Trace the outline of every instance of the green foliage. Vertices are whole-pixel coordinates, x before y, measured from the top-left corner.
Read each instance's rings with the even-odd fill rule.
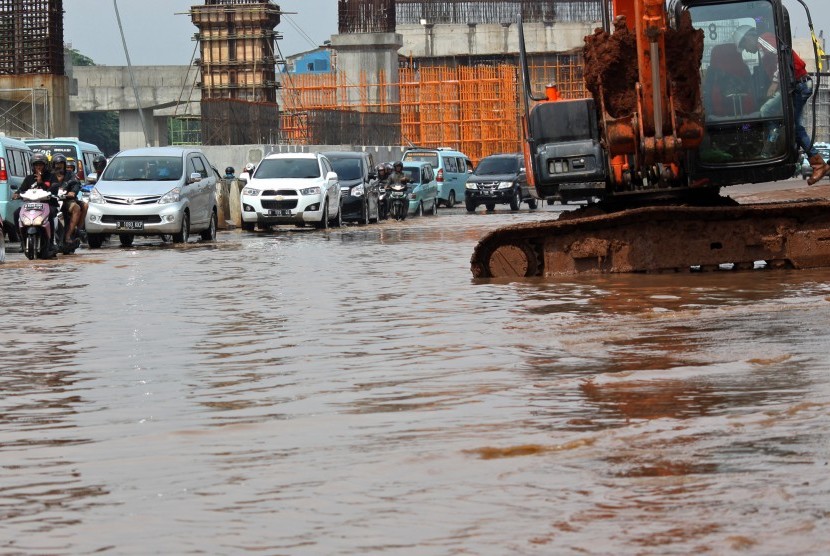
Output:
[[[69,53],[71,58],[71,62],[73,66],[96,66],[95,62],[90,58],[82,54],[78,51],[70,48],[65,50]]]
[[[111,111],[109,112],[91,112],[79,114],[79,139],[96,145],[109,157],[119,151],[120,140],[119,135],[119,119],[118,112]]]

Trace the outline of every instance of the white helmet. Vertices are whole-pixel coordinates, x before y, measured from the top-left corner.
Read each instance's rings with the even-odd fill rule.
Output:
[[[250,173],[251,172],[255,169],[255,164],[251,163],[247,163],[244,168],[246,172]]]

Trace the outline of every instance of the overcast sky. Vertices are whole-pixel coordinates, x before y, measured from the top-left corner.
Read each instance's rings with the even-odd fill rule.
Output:
[[[191,6],[204,3],[200,0],[117,0],[131,61],[134,65],[184,65],[190,63],[195,45],[192,38],[196,30],[187,13]],[[113,2],[109,0],[64,0],[65,20],[65,41],[100,65],[125,65],[126,61],[116,21]],[[321,44],[337,32],[337,0],[284,0],[276,2],[284,12],[294,12],[285,16],[277,29],[284,37],[278,44],[284,56],[312,49]],[[811,9],[816,32],[823,29],[830,44],[830,0],[804,0]],[[792,29],[795,37],[809,37],[804,10],[796,0],[784,0],[793,18]]]

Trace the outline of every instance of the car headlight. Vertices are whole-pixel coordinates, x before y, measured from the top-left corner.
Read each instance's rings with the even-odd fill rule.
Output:
[[[364,186],[363,184],[360,184],[351,189],[350,194],[353,196],[358,197],[364,195],[365,191]]]
[[[503,181],[498,183],[498,189],[507,189],[512,187],[513,186],[513,182]]]
[[[478,184],[476,183],[472,183],[468,182],[465,184],[465,188],[468,189],[473,190],[477,190],[478,188]]]
[[[255,197],[260,195],[262,191],[254,188],[243,188],[242,193],[243,196],[250,196]]]
[[[164,195],[159,199],[158,204],[167,204],[172,203],[179,202],[180,198],[180,188],[176,187]]]
[[[103,197],[97,189],[93,188],[89,194],[89,204],[105,204],[105,201]]]
[[[305,188],[307,189],[301,189],[300,192],[303,195],[318,195],[321,193],[321,189],[322,188],[314,186],[316,187]]]

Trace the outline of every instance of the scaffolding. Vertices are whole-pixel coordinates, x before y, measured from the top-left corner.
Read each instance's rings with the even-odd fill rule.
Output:
[[[521,13],[525,22],[571,22],[600,21],[602,16],[601,0],[411,0],[396,0],[396,21],[397,25],[438,24],[461,24],[515,23]]]
[[[340,34],[363,33],[394,33],[396,22],[396,0],[338,0],[338,28]]]
[[[502,65],[401,67],[397,84],[388,82],[382,72],[377,83],[369,83],[362,74],[358,83],[349,82],[342,73],[297,75],[286,81],[282,92],[281,141],[294,144],[413,144],[426,147],[452,147],[463,151],[475,162],[490,154],[519,151],[521,146],[520,122],[521,90],[518,67],[511,64]],[[564,98],[583,98],[587,94],[582,80],[581,57],[578,53],[538,57],[530,68],[532,87],[541,94],[546,84],[556,82]],[[389,102],[389,98],[400,98],[399,102]]]
[[[62,0],[0,0],[0,75],[44,74],[61,76],[65,75],[63,43],[63,13]]]

